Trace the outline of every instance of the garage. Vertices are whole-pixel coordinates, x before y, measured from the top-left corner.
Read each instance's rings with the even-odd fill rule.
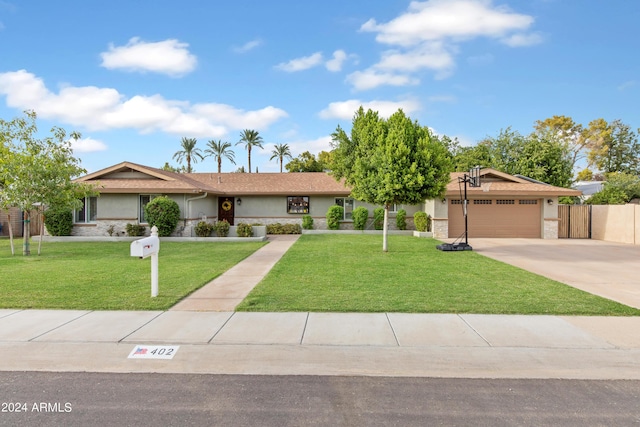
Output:
[[[479,198],[469,200],[468,209],[468,238],[541,238],[542,228],[542,199],[520,198]],[[449,238],[457,238],[463,235],[465,229],[462,199],[448,199]]]

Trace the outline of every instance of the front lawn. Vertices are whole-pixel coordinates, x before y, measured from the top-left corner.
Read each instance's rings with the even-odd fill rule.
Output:
[[[483,256],[474,252],[442,252],[435,249],[437,241],[406,236],[389,236],[389,253],[382,253],[382,237],[378,235],[327,235],[303,235],[264,279],[238,307],[240,311],[376,312],[457,313],[582,315],[640,315],[640,310],[605,299]]]
[[[265,243],[247,242],[172,242],[162,241],[159,257],[159,295],[151,299],[150,270],[150,258],[144,260],[130,257],[130,242],[43,242],[42,256],[36,255],[37,241],[32,242],[32,256],[22,257],[22,240],[15,241],[16,255],[11,257],[8,239],[0,239],[0,308],[41,309],[128,310],[163,310],[167,309],[192,292],[210,281],[261,247]]]

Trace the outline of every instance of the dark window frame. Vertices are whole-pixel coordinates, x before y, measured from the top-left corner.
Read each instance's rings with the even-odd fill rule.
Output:
[[[286,209],[288,214],[309,214],[310,210],[310,200],[309,196],[287,196],[287,205]]]

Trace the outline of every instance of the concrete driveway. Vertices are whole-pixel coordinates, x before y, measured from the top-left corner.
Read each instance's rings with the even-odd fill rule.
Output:
[[[491,258],[510,264],[583,290],[636,308],[640,308],[640,245],[632,245],[585,239],[491,239],[475,238],[468,240],[474,251]]]

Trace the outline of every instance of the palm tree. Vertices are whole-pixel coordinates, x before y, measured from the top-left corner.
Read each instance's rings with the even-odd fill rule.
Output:
[[[241,132],[241,139],[236,144],[236,145],[244,143],[246,148],[248,152],[248,172],[251,173],[251,150],[253,146],[263,148],[262,144],[263,140],[261,136],[259,136],[258,131],[246,129]]]
[[[232,162],[235,166],[235,154],[233,150],[229,150],[231,143],[227,142],[223,142],[220,140],[217,141],[213,140],[209,140],[207,144],[208,148],[204,151],[206,156],[210,156],[214,158],[217,162],[218,168],[218,173],[221,173],[222,156],[226,158]]]
[[[189,173],[193,172],[191,165],[192,162],[197,164],[198,158],[201,160],[204,158],[202,154],[200,149],[194,147],[196,146],[197,140],[196,138],[189,138],[183,137],[181,141],[181,146],[183,150],[177,152],[173,155],[173,159],[177,159],[179,163],[185,158],[187,162],[187,167],[186,172]]]
[[[284,144],[280,143],[281,144],[276,144],[272,153],[270,160],[272,160],[276,158],[279,159],[280,165],[280,174],[283,170],[283,162],[284,158],[292,159],[292,155],[288,144]]]

